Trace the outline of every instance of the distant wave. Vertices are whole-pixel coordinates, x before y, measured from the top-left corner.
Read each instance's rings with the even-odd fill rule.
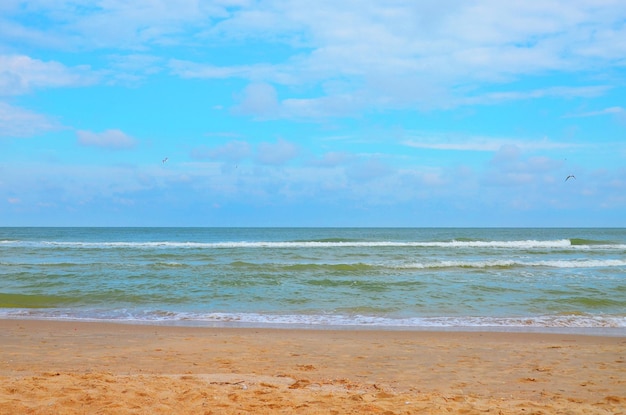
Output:
[[[570,260],[520,261],[512,260],[460,261],[450,261],[379,263],[366,263],[362,262],[348,263],[273,263],[237,261],[230,263],[230,267],[259,271],[273,271],[277,270],[299,272],[311,271],[346,272],[364,272],[389,269],[394,270],[429,269],[458,268],[476,269],[499,268],[507,269],[519,267],[580,268],[617,267],[626,267],[626,259],[604,259],[600,260],[588,259],[574,259]],[[124,263],[115,264],[115,268],[126,267],[138,268],[147,266],[155,268],[203,267],[212,263],[201,264],[189,264],[171,261],[167,262],[160,261],[148,264]],[[61,262],[57,263],[51,262],[38,264],[15,262],[7,262],[1,261],[0,265],[10,267],[36,266],[42,268],[60,268],[83,267],[94,263],[86,264],[82,262]],[[106,265],[106,263],[99,263],[99,265]]]
[[[396,263],[343,263],[331,264],[309,263],[285,264],[271,264],[248,263],[239,261],[230,265],[232,266],[254,268],[262,268],[266,267],[279,268],[294,271],[324,270],[342,272],[352,271],[356,272],[380,269],[398,269],[396,270],[455,268],[473,268],[477,269],[490,268],[538,267],[565,268],[584,268],[607,267],[626,267],[626,259],[612,259],[596,260],[583,259],[579,260],[552,260],[524,262],[525,261],[502,260],[476,261],[444,261],[422,262]]]
[[[473,262],[469,261],[443,261],[435,263],[415,263],[397,266],[399,268],[502,268],[525,267],[542,267],[565,268],[584,268],[607,267],[617,267],[626,266],[626,260],[608,259],[603,260],[553,260],[529,262],[506,260],[480,261]]]
[[[498,241],[459,240],[441,241],[345,241],[333,240],[311,241],[264,241],[202,242],[159,241],[139,242],[114,242],[50,241],[27,241],[5,240],[0,241],[5,246],[98,249],[116,248],[159,249],[223,249],[246,248],[327,248],[350,247],[368,247],[377,248],[393,247],[454,248],[537,249],[626,249],[626,244],[611,243],[606,241],[594,241],[579,239],[561,239],[557,240],[532,240]]]

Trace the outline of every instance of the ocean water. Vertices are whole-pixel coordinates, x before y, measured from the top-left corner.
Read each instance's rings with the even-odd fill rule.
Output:
[[[626,229],[496,229],[440,228],[413,229],[383,228],[0,228],[0,318],[20,318],[121,321],[125,322],[219,326],[251,326],[416,329],[474,328],[504,330],[600,329],[621,335],[626,334]]]

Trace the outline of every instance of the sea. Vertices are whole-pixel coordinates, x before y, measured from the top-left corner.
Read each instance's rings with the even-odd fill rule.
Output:
[[[224,327],[270,327],[330,329],[552,331],[626,336],[626,229],[568,228],[368,228],[108,228],[0,227],[0,318],[116,322],[124,323]]]

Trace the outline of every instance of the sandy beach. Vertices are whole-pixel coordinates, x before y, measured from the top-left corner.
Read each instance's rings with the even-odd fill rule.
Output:
[[[442,413],[463,414],[486,413],[519,414],[624,414],[626,410],[626,338],[553,334],[475,332],[291,330],[146,326],[118,324],[16,320],[0,320],[0,414],[265,414],[282,413],[337,414],[364,413],[381,414]]]

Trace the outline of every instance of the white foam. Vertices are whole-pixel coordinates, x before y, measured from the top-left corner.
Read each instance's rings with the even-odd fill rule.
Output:
[[[626,249],[626,245],[620,244],[572,245],[569,239],[554,240],[481,241],[381,241],[347,241],[343,242],[313,241],[244,241],[222,242],[199,242],[155,241],[147,242],[129,241],[88,242],[82,241],[15,241],[9,240],[1,241],[4,245],[11,246],[49,247],[99,249],[107,248],[190,249],[221,249],[244,248],[326,248],[349,247],[392,247],[458,248],[523,249],[538,249],[617,250]]]
[[[114,321],[122,322],[147,323],[154,322],[172,324],[182,323],[201,325],[228,324],[293,326],[320,327],[403,328],[408,329],[431,328],[567,328],[626,328],[626,315],[547,315],[520,317],[466,316],[420,317],[398,318],[364,315],[318,314],[271,314],[249,313],[202,313],[159,311],[145,312],[134,312],[130,310],[99,311],[16,309],[0,309],[0,318],[23,318],[61,320]]]
[[[391,268],[404,269],[420,269],[453,268],[486,268],[509,267],[539,267],[562,268],[586,268],[609,267],[626,267],[626,260],[614,259],[597,260],[577,259],[572,260],[552,260],[528,262],[508,260],[474,261],[450,261],[428,262],[415,262],[391,266]]]
[[[579,259],[577,260],[562,260],[542,261],[526,264],[532,266],[541,266],[561,268],[582,268],[605,267],[615,267],[626,266],[626,260],[613,259],[597,260],[593,260]]]

